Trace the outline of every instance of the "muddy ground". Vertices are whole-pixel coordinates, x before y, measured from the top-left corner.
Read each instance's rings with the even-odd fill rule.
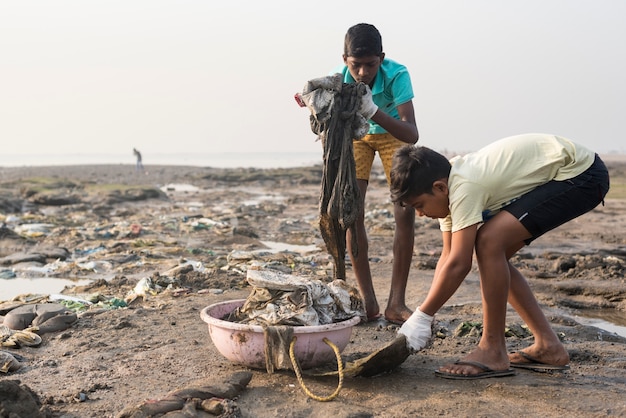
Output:
[[[394,372],[369,378],[346,378],[336,399],[321,403],[306,395],[291,369],[270,374],[228,362],[215,348],[199,313],[207,304],[246,297],[251,291],[245,280],[246,268],[269,268],[315,278],[331,278],[332,268],[317,227],[317,208],[321,167],[272,170],[228,170],[196,167],[148,166],[145,175],[130,165],[0,168],[0,213],[3,218],[0,253],[3,271],[14,271],[19,278],[38,275],[93,280],[91,285],[64,289],[63,294],[86,298],[96,295],[102,300],[125,299],[141,278],[172,278],[176,289],[136,298],[128,307],[82,310],[76,323],[66,330],[43,335],[41,346],[4,349],[22,359],[19,370],[0,375],[0,381],[17,380],[31,395],[43,417],[112,417],[147,400],[162,398],[177,388],[193,385],[219,384],[241,370],[253,373],[250,382],[229,405],[233,417],[306,417],[523,416],[542,417],[626,415],[626,338],[609,331],[584,324],[580,317],[609,316],[623,326],[626,311],[624,273],[626,262],[626,160],[607,159],[613,186],[604,206],[539,239],[514,259],[528,279],[571,355],[571,369],[564,373],[540,373],[521,370],[513,377],[468,381],[453,381],[437,378],[432,371],[474,349],[480,334],[481,308],[477,270],[473,270],[455,296],[436,316],[438,336],[430,347],[410,357]],[[366,207],[372,271],[380,304],[385,305],[389,286],[393,221],[382,172],[373,177]],[[439,251],[440,235],[435,222],[418,218],[413,263],[407,294],[410,306],[417,306],[428,290]],[[394,338],[398,327],[382,322],[356,325],[343,356],[372,352]],[[304,376],[305,383],[312,393],[325,396],[336,390],[337,378]],[[530,345],[533,337],[518,331],[506,338],[511,351]],[[511,330],[524,330],[519,317],[511,310],[506,321]],[[293,244],[291,251],[272,251],[273,243]],[[45,224],[43,229],[17,228],[24,224]],[[194,267],[174,274],[171,269],[186,264]]]

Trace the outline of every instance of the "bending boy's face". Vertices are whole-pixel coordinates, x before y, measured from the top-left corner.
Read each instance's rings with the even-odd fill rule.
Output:
[[[350,73],[357,82],[363,82],[371,87],[384,58],[384,53],[379,56],[376,55],[363,57],[343,56],[344,62],[347,66]]]
[[[447,183],[438,181],[433,184],[432,194],[426,193],[410,198],[405,202],[407,206],[413,207],[419,216],[425,216],[433,219],[446,218],[449,214],[449,204]]]

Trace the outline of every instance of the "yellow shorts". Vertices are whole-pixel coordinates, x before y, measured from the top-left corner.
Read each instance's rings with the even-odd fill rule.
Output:
[[[388,184],[390,184],[390,172],[392,164],[392,159],[395,151],[406,144],[387,133],[382,134],[369,134],[359,140],[353,140],[353,146],[357,179],[368,181],[376,152],[378,152],[384,169]]]

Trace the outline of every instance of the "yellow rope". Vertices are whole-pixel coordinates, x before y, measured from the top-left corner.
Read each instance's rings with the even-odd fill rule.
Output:
[[[343,363],[341,358],[340,351],[336,345],[326,338],[322,339],[326,344],[332,348],[336,356],[338,367],[338,373],[339,379],[337,389],[330,395],[325,397],[321,397],[314,394],[307,388],[303,381],[299,364],[294,352],[295,343],[298,337],[294,336],[290,344],[289,351],[291,361],[299,383],[305,393],[311,398],[318,401],[324,402],[333,400],[339,393],[341,389],[343,381]]]

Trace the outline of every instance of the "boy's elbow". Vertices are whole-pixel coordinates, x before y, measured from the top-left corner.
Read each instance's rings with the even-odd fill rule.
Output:
[[[415,144],[418,142],[419,138],[419,134],[417,130],[413,130],[409,132],[407,132],[402,136],[401,140],[406,143],[409,144]]]
[[[412,135],[412,139],[411,144],[416,144],[419,140],[419,132],[416,126]]]

